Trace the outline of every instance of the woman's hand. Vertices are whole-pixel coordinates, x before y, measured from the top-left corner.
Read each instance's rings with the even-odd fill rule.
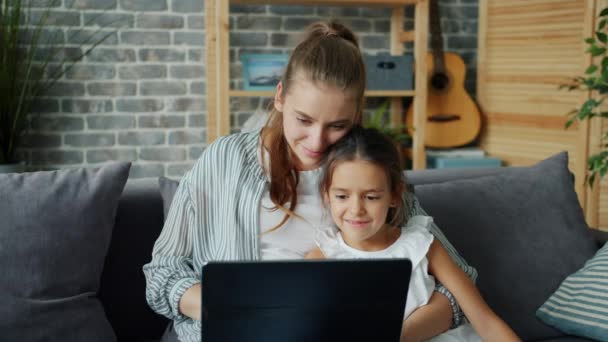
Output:
[[[325,257],[321,250],[317,247],[309,252],[305,255],[305,259],[325,259]]]
[[[400,341],[416,342],[425,340],[442,333],[448,330],[452,323],[452,309],[449,300],[439,292],[435,291],[427,304],[416,309],[404,322],[402,328]]]
[[[200,321],[201,319],[202,288],[201,283],[197,283],[185,291],[179,302],[179,309],[180,313],[193,319]]]

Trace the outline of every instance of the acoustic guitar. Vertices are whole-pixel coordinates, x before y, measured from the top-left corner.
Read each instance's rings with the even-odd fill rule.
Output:
[[[465,145],[473,141],[479,133],[481,126],[481,119],[479,110],[476,104],[465,90],[464,85],[466,73],[466,67],[461,57],[451,52],[444,53],[438,5],[438,0],[430,0],[431,45],[432,52],[427,55],[426,59],[429,78],[428,83],[427,106],[425,136],[424,146],[435,148],[447,148]],[[416,128],[413,125],[413,103],[408,110],[406,118],[406,123],[411,135]]]

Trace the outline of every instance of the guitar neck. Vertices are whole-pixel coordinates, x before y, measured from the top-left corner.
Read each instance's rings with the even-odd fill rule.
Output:
[[[433,56],[433,63],[434,73],[438,73],[445,74],[446,69],[445,66],[445,62],[443,54],[443,40],[441,28],[441,21],[440,17],[438,0],[430,0],[430,9],[429,7],[430,21],[431,45]]]

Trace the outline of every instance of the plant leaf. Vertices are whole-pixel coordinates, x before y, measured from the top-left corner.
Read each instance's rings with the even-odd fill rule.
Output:
[[[608,7],[606,8],[605,8],[600,12],[599,17],[608,16]]]
[[[74,45],[56,41],[46,34],[47,24],[51,11],[61,5],[62,0],[38,0],[34,6],[34,1],[26,0],[0,0],[0,163],[12,162],[15,158],[15,152],[20,140],[28,129],[31,117],[30,113],[37,98],[52,86],[79,60],[116,31],[108,32],[103,26],[91,34],[85,33],[90,38]],[[78,50],[76,57],[65,53],[66,49]],[[35,16],[29,11],[33,5],[37,11]],[[102,38],[96,33],[102,33]],[[77,29],[74,34],[80,33]]]
[[[607,35],[605,33],[601,32],[597,31],[599,32],[596,32],[596,36],[600,42],[605,43],[608,41]]]
[[[598,66],[593,64],[591,65],[586,69],[585,74],[589,74],[589,75],[594,73],[598,70]]]
[[[604,19],[600,21],[598,25],[598,30],[602,30],[605,26],[607,22],[607,21],[608,20]]]
[[[600,56],[606,52],[606,48],[597,46],[598,45],[592,44],[587,51],[589,53],[594,57]]]
[[[583,41],[585,41],[585,43],[589,44],[593,44],[595,43],[595,39],[593,38],[587,38]]]

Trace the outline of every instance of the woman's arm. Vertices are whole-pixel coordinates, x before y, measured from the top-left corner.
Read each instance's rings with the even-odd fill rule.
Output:
[[[427,304],[417,309],[404,321],[401,334],[401,341],[414,342],[423,341],[440,334],[448,330],[452,324],[452,310],[448,298],[436,291],[435,291]]]
[[[454,295],[465,314],[470,321],[477,333],[481,336],[484,341],[521,341],[518,337],[504,321],[497,316],[487,304],[472,281],[454,262],[443,246],[438,241],[433,241],[427,256],[429,263],[429,272],[449,290]]]
[[[181,307],[182,296],[191,288],[201,280],[198,274],[193,268],[192,251],[193,246],[192,239],[192,218],[194,214],[195,206],[191,198],[187,179],[183,178],[176,191],[162,231],[154,246],[152,253],[152,260],[142,267],[146,278],[146,299],[150,307],[157,313],[174,320],[183,318]],[[200,312],[200,300],[197,304]]]

